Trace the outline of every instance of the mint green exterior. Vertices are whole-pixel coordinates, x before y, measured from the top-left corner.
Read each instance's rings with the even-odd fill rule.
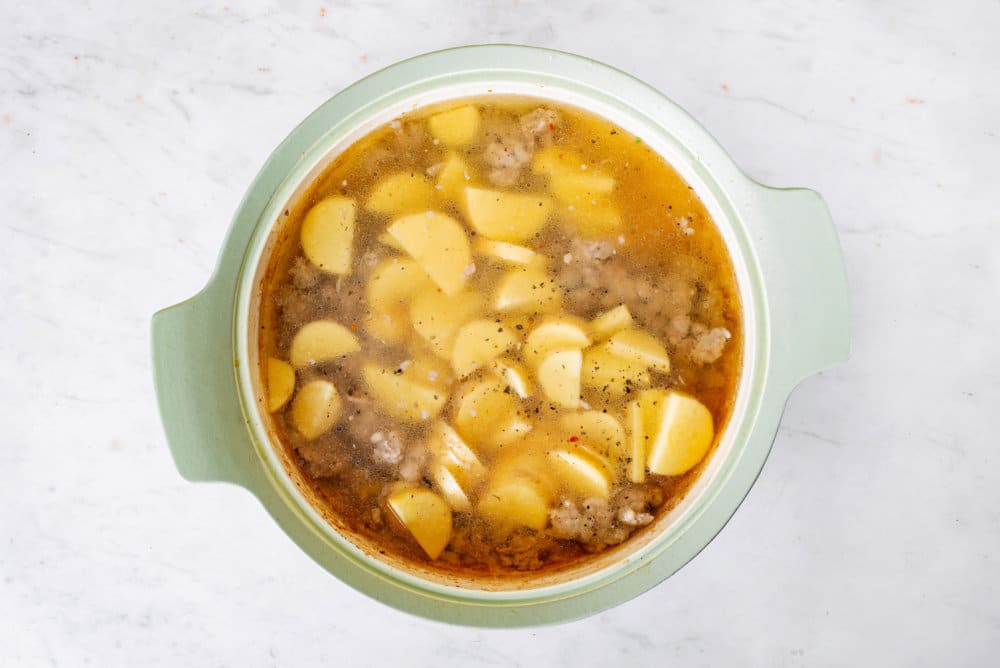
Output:
[[[236,213],[213,278],[199,295],[154,315],[152,330],[155,383],[167,438],[179,472],[190,481],[227,481],[248,489],[294,541],[318,563],[351,586],[394,607],[429,618],[469,625],[507,627],[559,622],[599,612],[638,595],[670,576],[700,551],[721,530],[752,486],[769,453],[788,394],[800,380],[847,358],[849,347],[847,285],[839,244],[826,206],[815,191],[770,189],[746,178],[710,135],[679,107],[642,82],[600,63],[564,53],[519,46],[477,46],[432,53],[399,63],[360,81],[332,98],[297,127],[269,158]],[[294,488],[270,447],[250,382],[248,318],[255,273],[272,225],[294,190],[332,146],[365,119],[415,94],[457,84],[493,84],[501,91],[506,81],[567,92],[611,109],[643,124],[649,137],[673,146],[672,163],[680,160],[701,181],[700,197],[716,202],[716,222],[726,236],[738,271],[748,328],[739,404],[726,433],[732,448],[694,505],[652,542],[604,571],[558,585],[520,591],[492,592],[457,588],[426,581],[367,557],[323,521]]]

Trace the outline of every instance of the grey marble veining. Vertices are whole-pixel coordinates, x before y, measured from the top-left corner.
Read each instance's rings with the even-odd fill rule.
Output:
[[[0,12],[0,270],[0,416],[0,664],[7,666],[279,666],[312,665],[692,666],[995,665],[1000,642],[1000,471],[997,452],[1000,396],[1000,218],[994,197],[1000,166],[1000,6],[995,2],[596,2],[351,2],[8,3]],[[850,276],[854,342],[851,362],[805,382],[792,396],[772,455],[751,495],[721,535],[677,576],[631,603],[578,623],[532,630],[490,631],[449,627],[399,614],[338,583],[291,544],[249,495],[234,487],[186,484],[174,471],[156,413],[150,373],[148,331],[152,311],[190,296],[207,280],[231,214],[268,153],[300,119],[347,83],[399,59],[450,45],[496,41],[526,43],[580,52],[632,72],[665,92],[701,120],[751,175],[769,184],[810,186],[824,193],[837,222]]]

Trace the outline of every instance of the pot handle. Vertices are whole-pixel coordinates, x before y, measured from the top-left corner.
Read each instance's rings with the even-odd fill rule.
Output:
[[[154,379],[161,417],[175,465],[182,476],[189,481],[223,481],[235,483],[252,490],[259,469],[252,448],[246,448],[246,425],[239,403],[235,379],[232,335],[228,326],[232,319],[223,316],[233,312],[233,289],[215,276],[202,291],[188,300],[156,313],[152,320],[152,347]]]
[[[826,204],[817,192],[806,189],[779,189],[757,186],[757,208],[763,219],[752,230],[766,284],[772,331],[772,356],[779,381],[785,382],[789,390],[810,375],[847,360],[850,348],[848,289],[844,260],[833,222]]]

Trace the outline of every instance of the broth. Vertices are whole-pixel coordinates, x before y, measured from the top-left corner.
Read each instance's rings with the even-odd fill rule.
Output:
[[[448,572],[499,574],[561,568],[623,543],[682,499],[728,420],[741,368],[741,313],[731,259],[705,207],[681,177],[639,138],[601,118],[572,106],[517,96],[487,96],[417,109],[366,135],[337,157],[284,213],[262,285],[259,342],[264,401],[282,445],[338,521],[382,550]]]

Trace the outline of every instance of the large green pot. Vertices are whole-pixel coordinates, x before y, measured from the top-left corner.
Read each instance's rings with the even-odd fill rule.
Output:
[[[800,380],[847,357],[849,345],[847,289],[842,256],[828,211],[817,192],[766,188],[745,176],[704,128],[662,94],[624,73],[588,59],[554,51],[518,46],[475,46],[428,54],[393,65],[343,90],[303,121],[268,159],[236,212],[214,276],[198,295],[154,315],[152,331],[156,389],[165,430],[178,470],[190,481],[230,481],[251,491],[291,538],[319,564],[351,586],[394,607],[429,618],[480,626],[519,626],[557,622],[596,613],[634,597],[669,577],[707,545],[734,513],[761,470],[775,436],[787,396]],[[365,543],[325,518],[281,448],[273,446],[256,387],[255,301],[275,226],[286,206],[315,174],[354,140],[407,109],[445,99],[491,92],[524,94],[576,104],[606,117],[639,136],[672,163],[705,203],[721,231],[734,261],[744,313],[744,364],[733,414],[706,468],[683,502],[641,535],[589,565],[543,577],[487,582],[448,578],[375,556]]]

